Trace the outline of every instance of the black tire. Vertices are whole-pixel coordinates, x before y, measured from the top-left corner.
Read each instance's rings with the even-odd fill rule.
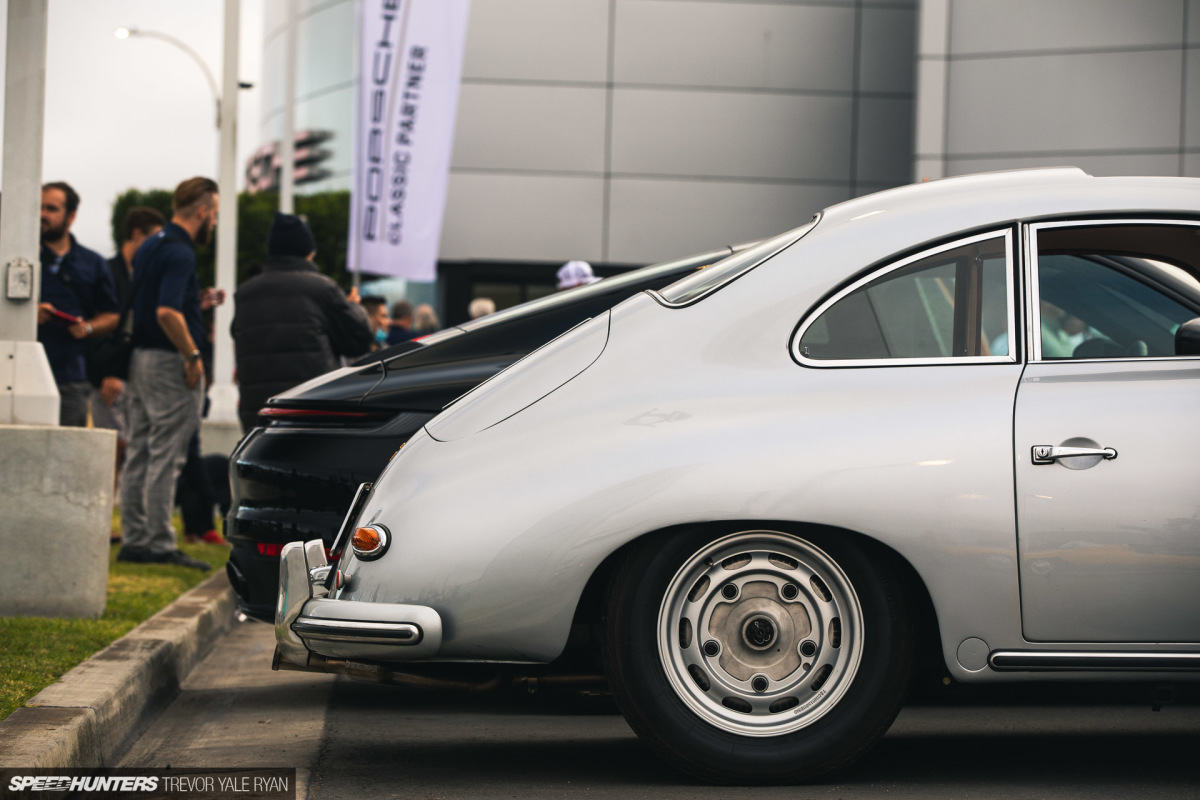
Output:
[[[702,529],[666,538],[651,537],[635,546],[617,571],[610,586],[605,615],[605,661],[615,701],[635,732],[668,763],[698,778],[719,783],[757,784],[807,782],[850,763],[884,735],[901,707],[912,672],[914,633],[913,617],[890,553],[852,543],[848,534],[825,530],[797,536],[776,531]],[[724,638],[716,657],[707,654],[700,640]],[[746,674],[772,658],[771,676]],[[806,634],[796,606],[803,605],[811,626]],[[826,619],[839,613],[847,618],[844,640],[840,622]],[[741,550],[750,554],[750,561],[738,568]],[[827,676],[816,689],[812,685],[823,670]],[[802,663],[794,667],[790,647]],[[728,590],[718,579],[736,586]]]

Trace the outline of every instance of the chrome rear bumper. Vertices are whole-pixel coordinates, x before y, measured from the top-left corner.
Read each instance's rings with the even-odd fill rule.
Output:
[[[308,667],[312,654],[337,659],[365,659],[389,661],[412,661],[428,659],[436,655],[441,645],[442,625],[437,611],[425,606],[340,600],[329,597],[325,577],[329,571],[322,540],[291,542],[281,552],[279,591],[275,614],[276,660],[303,667]]]

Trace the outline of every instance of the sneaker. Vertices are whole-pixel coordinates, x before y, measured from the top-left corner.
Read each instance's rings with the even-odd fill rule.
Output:
[[[122,546],[117,555],[116,559],[118,562],[137,563],[150,563],[153,559],[153,554],[143,548],[132,547],[128,546]]]
[[[223,536],[213,528],[198,538],[204,543],[216,545],[229,546],[229,544]]]
[[[209,563],[191,557],[179,550],[175,549],[164,553],[150,554],[149,562],[154,563],[160,563],[171,564],[204,571],[208,571],[213,568]]]

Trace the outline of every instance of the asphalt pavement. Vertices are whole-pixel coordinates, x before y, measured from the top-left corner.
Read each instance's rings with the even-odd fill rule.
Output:
[[[74,671],[0,725],[0,766],[111,766],[185,769],[295,767],[299,798],[544,798],[572,796],[605,798],[991,798],[1200,798],[1200,703],[1170,704],[1152,711],[1153,690],[1106,687],[952,687],[906,706],[884,739],[854,766],[818,785],[798,787],[718,787],[701,784],[663,765],[606,704],[514,693],[475,696],[378,686],[312,673],[271,671],[274,632],[270,625],[234,621],[229,589],[214,577],[140,628]]]
[[[123,766],[297,767],[301,799],[340,800],[347,798],[667,798],[995,798],[1197,798],[1200,793],[1200,705],[1169,705],[1156,712],[1135,693],[1121,693],[1111,705],[1095,705],[1104,692],[1082,695],[1091,705],[1076,705],[1079,695],[1018,688],[979,692],[952,692],[948,697],[905,708],[885,738],[859,764],[819,785],[799,787],[716,787],[699,783],[664,766],[637,738],[620,716],[565,698],[532,697],[515,693],[475,696],[370,685],[330,676],[269,670],[274,634],[268,625],[242,622],[223,637],[185,683],[177,700],[132,748]]]

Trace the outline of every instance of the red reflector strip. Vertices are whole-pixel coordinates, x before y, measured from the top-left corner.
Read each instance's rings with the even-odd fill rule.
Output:
[[[268,557],[280,557],[284,545],[276,543],[268,543],[258,542],[256,546],[259,554]],[[325,548],[325,552],[327,559],[330,563],[336,563],[339,559],[339,555],[334,555],[329,548]]]

